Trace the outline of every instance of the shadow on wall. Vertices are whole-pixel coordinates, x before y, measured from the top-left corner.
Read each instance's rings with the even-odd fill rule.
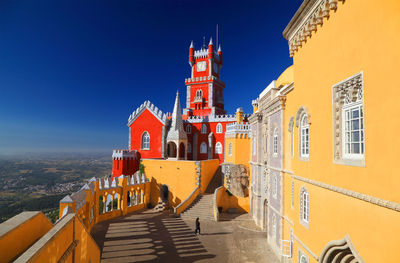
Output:
[[[181,199],[177,197],[174,197],[173,193],[172,193],[167,185],[158,183],[154,176],[151,180],[151,202],[150,202],[153,207],[157,205],[159,201],[165,201],[163,200],[167,199],[168,203],[168,208],[171,208],[175,207],[181,203]],[[163,192],[167,190],[168,192],[168,198],[167,198],[163,198]]]
[[[234,195],[233,195],[225,188],[221,188],[220,191],[222,191],[221,198],[217,201],[217,205],[220,210],[222,206],[222,212],[234,212],[235,209],[237,209],[237,212],[242,213],[247,213],[249,212],[250,202],[249,197],[238,197]]]

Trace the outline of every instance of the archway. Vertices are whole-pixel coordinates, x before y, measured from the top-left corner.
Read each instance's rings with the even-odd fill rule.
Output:
[[[264,200],[263,211],[263,229],[266,230],[267,230],[268,222],[268,200],[266,199]]]
[[[179,148],[179,158],[177,159],[185,159],[185,145],[184,143],[180,143]]]
[[[160,189],[160,197],[162,201],[168,203],[169,191],[169,189],[167,185],[163,184]]]
[[[167,147],[167,154],[168,158],[176,158],[177,156],[177,147],[175,143],[173,142],[168,142]]]

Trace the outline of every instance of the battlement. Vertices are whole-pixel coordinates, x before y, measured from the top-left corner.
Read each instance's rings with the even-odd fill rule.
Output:
[[[229,138],[236,137],[239,135],[239,138],[249,138],[250,130],[250,124],[239,123],[235,122],[236,123],[231,123],[227,124],[226,129],[225,137]]]
[[[189,116],[187,120],[184,121],[187,123],[191,123],[210,122],[235,122],[236,120],[236,116],[231,114],[229,115],[220,115],[200,116]],[[246,118],[250,116],[250,114],[243,114],[243,118]]]
[[[192,83],[196,83],[207,82],[212,80],[213,81],[219,82],[223,85],[225,85],[225,83],[218,78],[214,76],[209,76],[205,77],[185,78],[185,84]]]
[[[197,59],[203,58],[207,58],[209,54],[209,49],[202,48],[199,50],[195,50],[194,53],[194,57]],[[218,61],[219,60],[219,56],[218,52],[214,51],[214,59],[215,57]]]
[[[129,115],[127,126],[130,126],[142,112],[146,109],[147,109],[154,114],[153,115],[157,117],[164,125],[167,118],[167,115],[164,113],[157,107],[152,103],[150,101],[146,101],[138,107],[135,111],[134,110],[130,116]]]
[[[117,149],[114,149],[113,151],[112,158],[115,159],[123,159],[128,158],[135,159],[139,156],[138,155],[136,150]]]

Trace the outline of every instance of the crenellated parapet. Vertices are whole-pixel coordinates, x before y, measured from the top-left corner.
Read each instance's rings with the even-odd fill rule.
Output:
[[[134,110],[130,116],[129,115],[127,126],[130,126],[142,112],[146,109],[147,109],[155,116],[156,116],[164,125],[166,121],[168,116],[159,109],[159,108],[149,101],[146,101],[138,107],[135,111]]]
[[[239,123],[235,122],[236,123],[231,123],[227,124],[226,129],[225,137],[228,138],[247,138],[249,137],[250,129],[250,124]]]
[[[322,26],[324,22],[324,18],[327,19],[330,17],[331,13],[336,11],[338,5],[338,1],[344,2],[344,0],[305,0],[293,17],[283,32],[283,36],[288,40],[289,47],[290,57],[293,57],[295,52],[299,50],[309,37],[310,38],[317,30],[318,26]]]
[[[191,84],[200,84],[204,82],[205,83],[211,81],[211,80],[217,82],[221,84],[223,88],[225,87],[225,83],[221,80],[218,78],[214,76],[206,76],[202,77],[197,77],[187,78],[185,79],[185,83],[186,85]]]
[[[116,160],[129,159],[134,159],[134,160],[139,158],[138,153],[136,150],[117,149],[116,149],[113,150],[112,159]]]

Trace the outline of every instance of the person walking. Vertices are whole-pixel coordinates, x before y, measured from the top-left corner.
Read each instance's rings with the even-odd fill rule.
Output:
[[[195,228],[196,226],[194,234],[195,233],[196,235],[198,231],[199,234],[201,234],[200,231],[200,226],[199,217],[197,217],[195,223]]]

